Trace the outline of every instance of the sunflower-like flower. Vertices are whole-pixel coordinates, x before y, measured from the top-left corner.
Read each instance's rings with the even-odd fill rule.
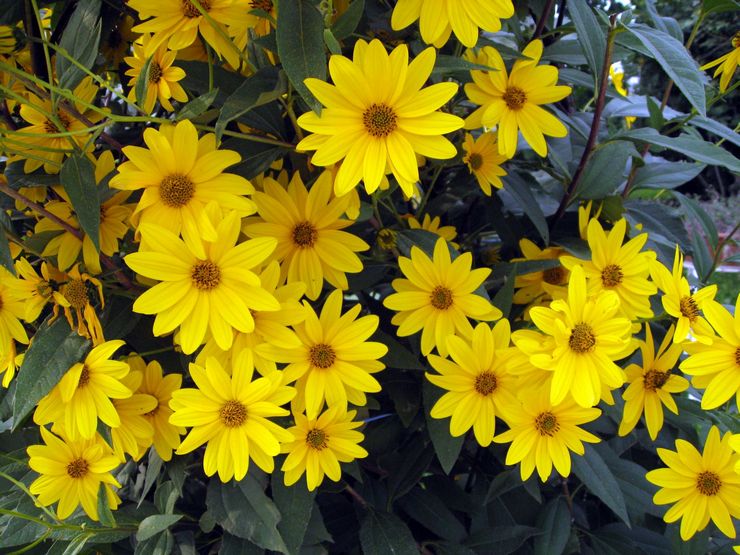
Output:
[[[717,67],[713,77],[721,75],[720,82],[720,92],[723,93],[726,91],[740,61],[740,31],[736,32],[731,41],[733,49],[729,52],[710,62],[702,66],[701,69],[704,70]]]
[[[561,264],[547,269],[515,276],[514,286],[516,290],[513,299],[513,303],[531,305],[547,305],[551,300],[565,298],[567,294],[567,284],[569,280],[570,271]],[[560,247],[548,247],[541,249],[529,239],[524,238],[519,241],[519,246],[524,256],[520,258],[515,258],[510,262],[544,260],[559,260],[566,251]]]
[[[111,428],[111,444],[114,452],[121,462],[126,462],[125,453],[130,454],[135,462],[139,460],[153,443],[154,429],[150,421],[146,418],[147,414],[157,408],[158,400],[153,396],[137,391],[140,387],[143,380],[143,372],[138,371],[131,371],[119,381],[133,392],[133,396],[123,399],[113,399],[112,403],[120,419],[120,426]]]
[[[52,293],[55,304],[52,312],[55,319],[61,306],[71,329],[76,329],[78,334],[91,339],[95,346],[104,341],[103,331],[94,304],[100,304],[101,308],[105,307],[102,289],[102,284],[99,280],[79,271],[79,265],[76,264],[68,273],[65,278],[66,282],[61,285],[59,290]],[[97,302],[93,297],[97,291]]]
[[[25,308],[23,319],[28,322],[33,322],[38,318],[46,304],[54,301],[52,281],[56,283],[64,281],[65,277],[63,273],[58,271],[46,261],[41,262],[40,267],[41,275],[37,272],[24,256],[15,261],[16,272],[21,278],[10,282],[15,291],[14,296],[21,298]]]
[[[423,41],[440,49],[447,42],[452,31],[463,46],[474,47],[478,40],[479,28],[492,34],[501,30],[501,19],[506,19],[515,15],[512,0],[399,0],[394,9],[391,19],[392,30],[404,29],[419,19],[419,27]]]
[[[727,432],[721,437],[716,425],[709,430],[702,454],[686,440],[678,439],[675,443],[676,451],[658,447],[657,453],[668,468],[661,468],[647,472],[646,479],[662,488],[653,496],[653,502],[658,505],[673,504],[663,517],[666,522],[671,523],[681,519],[680,534],[683,541],[688,541],[695,533],[704,529],[711,519],[723,534],[731,538],[736,536],[733,518],[740,518],[740,475],[733,469],[740,460],[740,456],[730,446],[731,433]]]
[[[543,41],[533,40],[522,52],[524,58],[516,60],[509,75],[501,55],[492,46],[482,48],[487,57],[487,65],[495,69],[491,71],[471,70],[473,82],[465,85],[465,91],[471,102],[481,106],[465,119],[465,129],[472,129],[498,127],[498,152],[509,158],[515,156],[519,131],[535,152],[543,157],[547,155],[547,145],[543,136],[564,137],[567,133],[566,127],[554,116],[539,106],[558,101],[570,94],[572,87],[557,85],[558,71],[554,66],[538,65],[543,49]]]
[[[440,237],[435,244],[432,260],[418,247],[411,247],[411,258],[399,257],[398,264],[405,277],[393,280],[392,285],[396,293],[389,295],[384,301],[385,307],[399,312],[392,319],[393,324],[399,326],[397,334],[402,337],[413,335],[421,330],[421,353],[427,356],[435,346],[442,357],[447,355],[447,336],[457,334],[467,338],[472,337],[473,329],[468,318],[487,321],[500,319],[502,315],[501,311],[476,292],[491,272],[488,268],[471,269],[472,257],[471,253],[462,253],[452,262],[447,242]]]
[[[19,286],[20,280],[12,275],[5,267],[0,267],[0,353],[7,353],[15,341],[25,344],[29,344],[29,338],[20,320],[25,318],[27,313],[25,296]]]
[[[306,79],[305,84],[325,107],[320,116],[310,111],[298,117],[298,124],[312,134],[303,139],[296,148],[303,151],[316,150],[311,163],[320,166],[329,166],[343,160],[335,180],[335,193],[341,197],[363,180],[367,193],[377,190],[388,165],[407,196],[413,195],[413,184],[419,180],[416,153],[439,160],[453,158],[457,153],[453,144],[441,135],[460,129],[463,123],[459,117],[437,111],[457,93],[457,83],[445,82],[422,88],[432,71],[436,57],[434,48],[427,48],[409,64],[407,45],[400,45],[389,55],[380,41],[376,39],[368,43],[361,39],[355,43],[353,61],[341,55],[331,55],[329,69],[334,85],[312,78]]]
[[[501,177],[507,175],[506,171],[501,168],[501,164],[507,160],[507,156],[500,154],[497,145],[496,133],[487,132],[482,134],[476,139],[469,133],[465,133],[465,138],[462,146],[465,153],[463,160],[469,170],[475,177],[481,189],[487,196],[491,196],[491,186],[500,189],[504,186]]]
[[[181,68],[173,66],[176,55],[175,51],[167,50],[167,46],[163,44],[157,48],[151,56],[146,56],[145,51],[151,36],[145,36],[141,44],[133,43],[133,56],[123,59],[130,67],[125,74],[131,78],[128,84],[130,88],[128,98],[141,104],[145,113],[150,114],[154,108],[155,103],[158,99],[163,108],[171,113],[174,109],[170,101],[170,97],[180,102],[186,102],[188,98],[186,93],[178,82],[182,80],[186,74]],[[146,78],[145,99],[136,99],[136,85],[143,68],[147,65],[147,61],[149,61]]]
[[[454,240],[457,235],[457,229],[453,226],[442,226],[440,216],[431,217],[428,213],[425,214],[421,222],[415,217],[411,215],[404,216],[408,224],[410,229],[421,229],[432,233],[447,240],[455,249],[459,248],[459,244],[455,243]]]

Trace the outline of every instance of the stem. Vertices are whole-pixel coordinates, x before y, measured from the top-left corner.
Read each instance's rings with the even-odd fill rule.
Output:
[[[32,201],[17,191],[5,184],[0,184],[0,191],[17,200],[24,203],[31,209],[40,215],[52,221],[77,238],[82,241],[84,237],[84,233],[80,230],[73,227],[69,224],[40,205]]]
[[[718,243],[715,254],[713,258],[713,263],[704,280],[706,282],[709,278],[716,270],[717,266],[719,265],[720,259],[721,254],[724,247],[732,238],[736,232],[740,229],[740,222]]]
[[[348,484],[345,484],[344,490],[356,501],[364,508],[367,508],[368,505],[366,500],[355,490]]]
[[[545,24],[555,3],[555,0],[548,0],[544,7],[538,21],[533,35],[532,40],[538,39],[541,35],[544,29]]]
[[[431,195],[431,193],[441,173],[443,168],[442,166],[438,166],[435,170],[430,183],[421,201],[417,210],[417,214],[420,219],[423,215],[423,212],[428,201]]]

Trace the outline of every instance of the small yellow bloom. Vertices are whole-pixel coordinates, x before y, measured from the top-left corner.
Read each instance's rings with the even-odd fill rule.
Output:
[[[740,31],[737,31],[733,37],[731,42],[733,49],[717,59],[702,66],[701,69],[705,70],[713,67],[718,66],[714,74],[714,78],[721,74],[720,83],[720,92],[725,93],[740,61]]]
[[[543,305],[547,306],[552,299],[561,299],[567,297],[567,284],[569,280],[570,271],[561,264],[548,269],[515,276],[515,286],[516,290],[512,300],[516,304],[525,304],[535,306]],[[515,258],[510,262],[542,260],[559,260],[566,251],[560,247],[548,247],[541,249],[529,239],[524,238],[519,241],[519,246],[524,258]]]
[[[138,371],[131,371],[121,379],[121,383],[132,391],[133,395],[124,399],[113,399],[112,403],[120,419],[120,426],[111,428],[111,436],[113,451],[122,463],[126,461],[125,454],[127,453],[132,456],[133,460],[138,461],[153,443],[154,429],[145,415],[157,408],[158,401],[155,397],[137,391],[143,380],[143,372]]]
[[[165,110],[172,112],[174,109],[170,101],[170,97],[180,102],[186,102],[189,98],[179,83],[186,75],[181,68],[172,66],[177,52],[168,50],[164,44],[157,48],[151,56],[146,77],[145,99],[136,99],[136,85],[141,72],[149,58],[144,52],[152,37],[144,35],[141,44],[133,43],[133,57],[127,57],[123,60],[131,67],[126,71],[126,75],[131,77],[128,84],[130,88],[128,98],[139,103],[147,114],[151,113],[157,100]]]
[[[422,229],[433,233],[445,239],[455,248],[459,248],[458,244],[453,241],[457,237],[457,232],[454,226],[441,226],[441,220],[439,216],[435,216],[432,218],[428,213],[424,215],[424,217],[421,223],[413,216],[409,215],[404,217],[407,221],[410,229]]]
[[[507,160],[507,156],[500,154],[497,145],[496,133],[487,132],[482,134],[475,140],[471,134],[466,133],[463,145],[464,154],[463,161],[467,166],[469,170],[475,177],[484,194],[491,196],[491,186],[500,189],[504,186],[501,177],[507,175],[506,171],[501,168],[501,164]]]
[[[78,334],[91,339],[95,346],[104,341],[103,331],[93,303],[100,304],[101,310],[104,306],[104,300],[101,281],[79,271],[79,265],[75,265],[69,272],[59,290],[52,293],[55,304],[53,312],[54,318],[57,317],[59,308],[62,307],[65,316],[71,328],[76,329]],[[93,297],[93,291],[97,291],[98,295],[97,303]],[[75,316],[78,324],[75,327]]]

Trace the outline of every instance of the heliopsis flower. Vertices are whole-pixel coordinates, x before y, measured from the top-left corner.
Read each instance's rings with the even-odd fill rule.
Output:
[[[29,467],[41,475],[29,487],[30,492],[38,497],[39,504],[48,506],[58,501],[57,512],[58,519],[65,519],[71,515],[79,505],[92,520],[98,521],[98,492],[102,482],[106,493],[106,500],[109,507],[115,510],[120,503],[120,499],[111,487],[121,487],[114,477],[112,472],[120,463],[104,440],[97,434],[89,440],[73,440],[63,436],[57,437],[42,426],[40,430],[44,445],[33,445],[28,447]]]
[[[619,427],[619,435],[624,436],[633,430],[643,413],[651,439],[655,440],[663,425],[663,405],[674,414],[678,414],[678,408],[671,394],[683,392],[688,388],[688,381],[681,376],[671,373],[683,351],[682,346],[672,343],[673,327],[668,330],[656,353],[650,325],[645,323],[646,340],[639,343],[642,356],[642,365],[632,364],[626,368],[628,386],[622,395],[625,401],[623,417]]]
[[[465,138],[462,146],[465,153],[463,160],[469,170],[475,177],[481,189],[487,196],[491,196],[491,186],[501,189],[504,185],[500,177],[508,174],[500,165],[507,160],[507,156],[499,153],[496,135],[490,132],[482,133],[476,140],[470,133],[465,133]]]
[[[5,267],[0,266],[0,351],[5,352],[12,347],[11,345],[14,340],[24,344],[28,344],[29,340],[26,332],[20,320],[25,319],[26,313],[25,298],[19,295],[18,284],[20,280],[12,275]]]
[[[473,329],[468,318],[486,321],[500,319],[503,313],[488,300],[475,292],[492,271],[488,267],[471,270],[472,254],[465,252],[452,261],[447,243],[443,238],[438,238],[431,260],[419,247],[411,247],[411,258],[399,257],[398,264],[406,279],[401,278],[393,280],[392,285],[396,293],[389,295],[383,302],[388,309],[399,311],[392,319],[393,324],[399,326],[397,333],[400,337],[410,336],[422,330],[421,353],[427,356],[435,346],[442,357],[447,355],[446,336],[457,334],[467,338],[472,337]]]
[[[268,237],[245,241],[237,245],[240,223],[238,215],[233,211],[217,224],[215,241],[206,244],[202,257],[166,228],[144,223],[139,227],[148,249],[127,255],[125,261],[134,271],[145,277],[161,282],[139,296],[132,307],[134,311],[145,314],[156,314],[153,329],[154,336],[165,335],[180,326],[179,340],[185,354],[191,354],[205,341],[207,328],[221,350],[229,349],[233,341],[233,329],[251,333],[254,329],[254,320],[249,310],[280,310],[280,303],[262,287],[258,276],[252,271],[274,251],[276,240]]]
[[[173,393],[181,388],[182,380],[182,375],[178,373],[171,373],[164,376],[161,365],[156,361],[151,361],[147,364],[139,355],[127,359],[132,372],[143,372],[143,379],[136,392],[140,394],[144,394],[156,398],[157,404],[148,412],[144,416],[153,428],[153,443],[159,457],[164,461],[169,461],[172,457],[172,451],[180,445],[180,436],[186,432],[185,428],[170,423],[169,418],[173,411],[168,405]]]
[[[569,280],[570,271],[560,264],[547,269],[515,276],[515,293],[513,297],[513,304],[534,304],[543,305],[551,300],[565,298],[567,294],[567,284]],[[524,238],[519,241],[519,246],[524,258],[515,258],[510,262],[544,260],[559,260],[566,251],[560,247],[548,247],[541,249],[529,239]]]
[[[39,403],[34,415],[34,422],[40,426],[51,422],[62,424],[66,434],[71,439],[90,439],[94,437],[99,419],[112,428],[120,426],[121,420],[110,399],[125,399],[132,396],[133,391],[124,385],[122,381],[129,372],[129,366],[126,362],[111,360],[112,355],[125,343],[121,340],[112,340],[101,344],[93,348],[82,362],[74,364],[62,377],[59,382]]]
[[[599,205],[592,217],[591,212],[593,205],[593,201],[589,200],[584,206],[583,204],[578,207],[578,215],[579,237],[585,241],[587,240],[587,232],[589,223],[591,219],[598,219],[603,208],[603,203]]]
[[[580,428],[579,426],[597,419],[601,413],[601,409],[578,406],[570,397],[559,403],[552,403],[549,394],[545,389],[536,394],[526,396],[518,406],[509,407],[506,413],[506,421],[509,425],[510,429],[493,438],[495,443],[511,442],[505,460],[507,465],[521,463],[520,472],[522,480],[527,480],[536,468],[540,479],[544,482],[548,480],[553,468],[563,477],[567,477],[571,470],[571,458],[569,450],[579,455],[583,455],[585,450],[582,442],[595,443],[601,441],[598,437]]]
[[[428,213],[424,215],[421,224],[413,215],[404,216],[408,223],[410,229],[422,229],[428,231],[445,239],[455,248],[459,248],[458,244],[454,242],[457,232],[454,226],[441,226],[441,220],[439,216],[435,216],[432,218]]]
[[[614,87],[621,96],[626,97],[630,95],[624,84],[624,72],[621,63],[613,63],[609,69],[609,76]],[[627,128],[630,128],[637,118],[634,116],[626,116],[625,120]]]
[[[515,155],[519,131],[535,152],[543,157],[547,155],[547,145],[543,136],[564,137],[567,133],[566,127],[554,116],[539,106],[558,101],[570,94],[572,87],[557,85],[558,71],[554,66],[538,65],[543,49],[542,40],[534,40],[521,52],[525,58],[516,60],[509,75],[501,56],[492,46],[482,48],[488,58],[487,65],[496,69],[491,71],[471,70],[474,83],[465,84],[465,91],[471,102],[481,106],[465,119],[465,129],[472,129],[498,127],[498,151],[509,159]]]
[[[174,126],[162,125],[159,130],[149,128],[144,131],[143,138],[148,148],[133,146],[124,147],[123,153],[129,160],[119,166],[119,173],[110,180],[110,187],[126,190],[145,189],[132,217],[134,225],[152,223],[164,227],[173,233],[182,235],[189,248],[201,258],[205,256],[203,241],[216,241],[215,228],[205,208],[208,203],[214,202],[223,210],[236,210],[241,217],[254,213],[255,205],[243,195],[255,192],[248,180],[235,174],[223,173],[224,169],[241,161],[241,156],[233,150],[216,150],[215,134],[207,134],[199,139],[194,125],[188,120],[182,120]]]
[[[264,192],[257,192],[252,196],[261,219],[251,218],[243,228],[248,237],[271,237],[278,241],[273,257],[281,264],[281,281],[302,282],[306,285],[306,296],[312,300],[318,298],[323,286],[324,279],[337,289],[348,289],[346,273],[356,273],[362,271],[363,266],[356,252],[369,249],[369,245],[355,235],[340,230],[353,224],[352,220],[340,219],[346,208],[346,197],[330,199],[332,183],[330,174],[324,172],[308,192],[297,171],[291,180],[287,190],[268,177],[264,181]]]
[[[17,42],[14,28],[7,25],[0,25],[0,55],[8,55],[13,53],[17,47]]]
[[[685,373],[692,376],[692,386],[705,390],[702,397],[701,406],[706,410],[717,408],[735,395],[736,399],[736,406],[740,407],[740,293],[736,301],[734,317],[720,304],[714,301],[704,304],[704,311],[706,318],[718,334],[709,345],[698,342],[685,346],[689,356],[680,365],[680,369]]]
[[[293,413],[302,412],[304,405],[309,419],[316,418],[325,403],[328,407],[339,406],[346,410],[348,402],[359,406],[366,405],[365,393],[380,392],[381,386],[371,374],[381,371],[385,366],[379,361],[389,350],[384,344],[366,340],[377,330],[379,318],[373,314],[357,318],[362,306],[358,304],[342,315],[343,292],[335,290],[327,297],[319,317],[308,302],[304,301],[305,321],[295,326],[295,330],[302,344],[297,348],[287,349],[265,344],[259,351],[279,362],[289,362],[283,371],[285,384],[298,380],[296,386],[299,393],[294,403]]]
[[[158,406],[158,400],[153,396],[138,391],[143,380],[143,372],[132,370],[119,381],[132,391],[133,395],[124,399],[113,399],[112,403],[120,419],[120,426],[111,428],[111,444],[114,452],[121,462],[125,462],[125,454],[129,453],[136,462],[140,459],[153,442],[154,429],[146,415]]]
[[[714,331],[708,322],[699,313],[708,302],[713,300],[717,290],[717,284],[707,286],[696,291],[692,292],[687,280],[683,275],[683,256],[677,245],[676,247],[672,271],[670,271],[658,261],[651,261],[650,269],[652,279],[663,293],[662,304],[666,312],[677,319],[673,341],[679,343],[683,341],[689,336],[689,331],[695,340],[708,345],[712,343],[714,336]]]
[[[98,300],[102,309],[104,305],[104,300],[101,282],[85,273],[80,273],[78,265],[75,265],[66,276],[66,283],[62,284],[59,291],[54,291],[52,295],[55,303],[53,313],[55,319],[58,314],[59,307],[63,308],[64,314],[71,328],[76,330],[78,334],[91,339],[95,346],[104,340],[103,331],[94,306],[94,291],[98,292]],[[75,327],[75,316],[78,324]]]
[[[740,518],[740,475],[733,469],[740,459],[740,455],[734,453],[730,445],[731,434],[727,432],[720,439],[720,433],[716,426],[712,426],[707,436],[702,454],[695,447],[683,439],[675,440],[676,451],[658,448],[657,453],[668,468],[662,468],[650,471],[646,475],[647,480],[661,488],[653,497],[653,502],[658,505],[673,504],[663,517],[666,522],[671,523],[681,519],[680,534],[684,541],[689,540],[695,533],[704,529],[711,519],[724,535],[735,539],[735,527],[732,519]]]
[[[425,373],[429,381],[447,391],[431,409],[431,416],[438,419],[450,417],[450,432],[453,437],[461,436],[472,427],[477,441],[482,447],[487,447],[494,437],[496,416],[501,418],[507,406],[518,403],[516,396],[517,377],[509,374],[506,368],[506,361],[509,354],[510,330],[509,320],[502,319],[492,328],[481,322],[473,331],[471,342],[455,336],[447,337],[447,347],[452,360],[433,355],[428,356],[429,363],[441,375]]]
[[[0,351],[0,372],[3,376],[2,381],[2,386],[8,388],[12,380],[23,361],[24,353],[18,354],[15,341],[11,341],[9,345],[4,346]]]
[[[584,271],[580,266],[575,266],[571,271],[567,300],[554,300],[549,307],[533,307],[530,312],[531,321],[543,332],[555,339],[552,353],[532,355],[530,360],[535,366],[553,372],[550,397],[554,404],[562,403],[570,393],[578,405],[589,408],[597,404],[601,396],[602,383],[612,389],[619,387],[626,381],[624,371],[613,362],[630,354],[636,346],[631,340],[631,322],[625,318],[617,316],[619,309],[619,299],[616,293],[607,290],[588,298]]]
[[[511,0],[398,0],[391,18],[392,29],[397,31],[406,28],[418,19],[420,32],[424,42],[440,48],[448,41],[451,31],[464,46],[471,47],[475,46],[478,40],[479,28],[492,34],[501,30],[501,20],[514,16],[514,7]]]
[[[250,459],[265,472],[270,473],[274,470],[274,457],[280,453],[280,443],[292,440],[291,434],[268,419],[279,416],[285,416],[290,413],[281,406],[288,402],[295,393],[294,389],[280,385],[279,381],[264,377],[253,380],[253,367],[247,361],[249,357],[245,356],[236,361],[230,377],[214,358],[208,358],[205,367],[190,363],[189,370],[197,389],[187,388],[173,392],[170,406],[175,412],[169,417],[172,425],[193,427],[176,450],[176,454],[187,454],[207,442],[203,464],[206,475],[211,476],[217,472],[222,482],[227,482],[233,478],[238,481],[244,478],[248,470]]]
[[[130,88],[128,98],[133,101],[138,101],[145,113],[149,114],[153,111],[155,103],[158,99],[163,108],[170,112],[174,111],[170,97],[180,102],[186,102],[188,98],[186,93],[178,82],[182,80],[186,74],[181,68],[173,66],[176,55],[175,51],[167,50],[167,46],[162,44],[148,57],[144,52],[151,37],[145,35],[141,44],[133,43],[133,56],[123,59],[130,67],[125,74],[131,77],[128,84]],[[147,61],[149,61],[146,78],[146,95],[144,99],[136,99],[136,85],[143,68],[147,65]]]
[[[718,66],[714,74],[714,78],[721,74],[720,83],[720,92],[723,93],[726,91],[740,61],[740,31],[737,31],[733,37],[731,42],[733,49],[717,59],[702,66],[701,69],[705,70],[713,67]]]
[[[339,463],[366,457],[369,453],[358,444],[364,440],[364,435],[356,429],[362,425],[362,421],[354,421],[356,410],[347,411],[337,405],[325,411],[317,418],[309,419],[301,414],[294,414],[295,425],[287,430],[292,436],[291,441],[283,444],[281,451],[288,454],[281,468],[284,472],[284,482],[287,486],[294,485],[305,472],[308,490],[313,491],[322,483],[325,476],[335,482],[341,479],[341,469]]]
[[[622,217],[607,234],[597,219],[591,219],[588,225],[587,235],[588,243],[591,253],[591,261],[586,261],[570,256],[563,256],[559,259],[565,267],[571,269],[576,265],[582,265],[588,281],[589,294],[596,294],[605,290],[613,291],[619,296],[621,312],[629,319],[650,318],[653,314],[650,304],[650,297],[657,292],[656,286],[648,280],[651,262],[655,260],[655,251],[641,251],[649,237],[647,233],[640,234],[623,244],[627,223]]]
[[[416,153],[435,159],[452,159],[457,153],[453,144],[441,135],[460,129],[463,123],[460,117],[436,111],[454,96],[458,88],[457,83],[443,82],[422,88],[430,76],[436,57],[434,48],[427,48],[409,64],[407,45],[400,45],[389,55],[380,41],[376,39],[368,43],[361,39],[355,43],[353,61],[341,55],[331,55],[329,69],[334,85],[312,78],[305,79],[305,84],[325,107],[320,116],[309,111],[298,118],[298,124],[311,133],[295,147],[300,151],[316,150],[311,163],[320,166],[329,166],[343,160],[335,180],[335,191],[338,196],[346,194],[362,180],[368,193],[374,192],[379,186],[388,165],[407,196],[414,194],[412,185],[419,180]]]

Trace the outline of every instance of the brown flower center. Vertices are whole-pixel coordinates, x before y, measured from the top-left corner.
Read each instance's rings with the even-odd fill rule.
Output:
[[[192,281],[197,289],[205,291],[209,291],[217,287],[221,280],[221,271],[217,264],[211,261],[207,260],[205,261],[201,261],[193,266],[191,275]]]
[[[555,415],[548,411],[539,414],[535,419],[535,427],[538,433],[542,436],[547,436],[551,437],[555,435],[555,433],[559,431],[560,426]]]
[[[596,343],[596,338],[593,332],[593,328],[587,323],[583,322],[576,324],[572,330],[569,340],[569,347],[575,352],[580,354],[590,352],[594,347]]]
[[[306,436],[306,443],[309,448],[320,451],[324,449],[328,446],[327,441],[328,437],[324,431],[316,428],[312,428],[314,429],[309,430]]]
[[[234,428],[243,425],[247,418],[247,409],[243,404],[235,400],[228,400],[222,407],[219,412],[219,416],[223,425],[229,428]]]
[[[716,473],[709,471],[703,471],[697,476],[696,487],[700,493],[706,496],[712,496],[717,495],[721,488],[722,482],[720,478]]]
[[[474,382],[474,390],[483,396],[488,396],[496,390],[497,386],[497,376],[492,372],[486,371],[477,375]]]
[[[318,239],[318,231],[312,223],[308,221],[304,221],[295,225],[293,229],[292,236],[294,244],[300,248],[304,249],[313,247]]]
[[[690,296],[685,296],[680,299],[679,305],[682,316],[688,318],[690,322],[694,322],[699,315],[699,308],[695,300]]]
[[[64,297],[74,309],[82,310],[89,301],[87,290],[87,287],[83,280],[79,279],[73,279],[67,283],[67,285],[64,291]]]
[[[732,44],[733,48],[740,48],[740,31],[736,32],[734,36],[733,35]]]
[[[78,458],[73,460],[67,464],[66,471],[69,476],[74,479],[79,479],[84,478],[87,474],[89,470],[89,463],[84,458]]]
[[[526,93],[520,88],[513,86],[509,86],[503,94],[503,99],[507,106],[511,110],[519,110],[523,107],[527,100]]]
[[[736,365],[739,366],[740,366],[740,345],[736,350],[734,356]]]
[[[549,268],[543,271],[543,281],[549,284],[555,285],[559,285],[563,284],[566,276],[566,270],[561,266],[556,266],[558,267]]]
[[[643,380],[645,389],[651,391],[655,391],[662,388],[668,380],[670,376],[670,372],[664,372],[652,369],[644,375]]]
[[[64,131],[68,130],[71,124],[71,119],[65,114],[61,112],[57,112],[57,118],[61,125]],[[56,133],[60,132],[58,125],[54,122],[50,120],[46,120],[44,124],[44,128],[47,133]]]
[[[393,230],[388,228],[384,228],[379,231],[378,232],[376,240],[379,247],[384,250],[390,250],[396,246],[396,232]]]
[[[91,378],[91,374],[89,369],[87,365],[83,365],[79,378],[77,386],[77,389],[81,389],[85,387],[89,384]]]
[[[372,136],[380,138],[387,136],[397,128],[397,116],[393,108],[385,104],[373,104],[365,110],[363,114],[363,123],[368,133]]]
[[[430,301],[432,306],[440,310],[447,310],[453,305],[453,293],[449,288],[442,286],[437,286],[432,291],[430,295]]]
[[[149,83],[156,84],[159,82],[162,77],[163,73],[162,67],[156,61],[152,60],[148,70],[147,78]]]
[[[614,287],[618,285],[623,282],[624,275],[620,266],[612,264],[605,266],[602,271],[601,276],[602,283],[604,287]]]
[[[312,346],[309,351],[309,360],[312,366],[323,369],[330,368],[334,363],[336,359],[336,354],[333,348],[329,345],[321,343],[323,344],[317,344]]]
[[[269,14],[273,8],[273,4],[272,0],[252,0],[250,3],[251,8],[261,10]]]
[[[180,208],[186,205],[193,198],[195,191],[195,186],[191,180],[186,176],[181,174],[172,174],[167,176],[160,182],[159,191],[160,198],[165,205],[171,208]]]
[[[197,7],[189,0],[182,0],[182,10],[185,17],[189,18],[193,18],[200,17],[201,14]],[[199,0],[199,3],[202,9],[207,12],[211,9],[210,0]]]
[[[482,167],[483,163],[483,156],[479,153],[471,153],[468,158],[468,163],[470,167],[473,171],[477,171]]]

